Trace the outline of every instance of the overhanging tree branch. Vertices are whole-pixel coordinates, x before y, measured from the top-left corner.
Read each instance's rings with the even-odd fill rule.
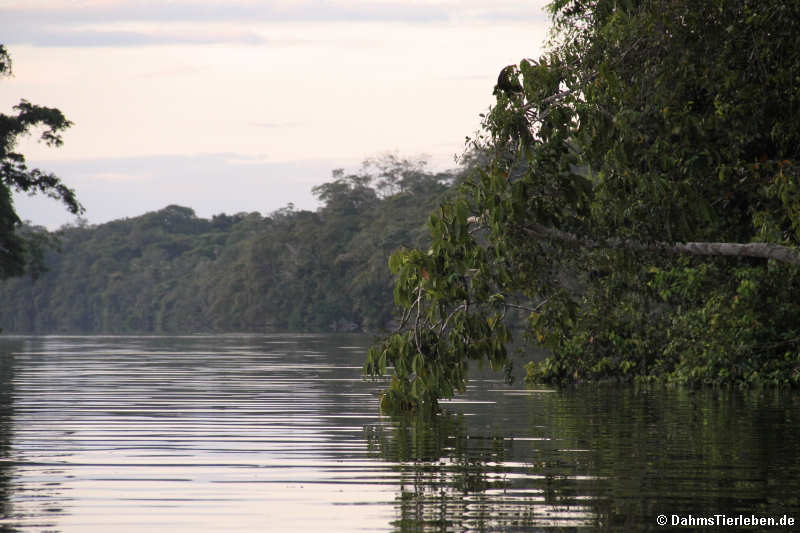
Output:
[[[704,256],[718,256],[751,257],[770,259],[785,263],[800,265],[800,252],[792,247],[771,243],[758,242],[752,243],[702,242],[672,243],[658,242],[649,243],[628,239],[611,239],[600,241],[581,237],[575,234],[537,224],[533,224],[522,228],[526,233],[541,238],[547,238],[566,242],[586,248],[601,248],[624,249]]]

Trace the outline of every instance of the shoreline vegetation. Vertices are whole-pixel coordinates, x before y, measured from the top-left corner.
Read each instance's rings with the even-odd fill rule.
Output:
[[[606,381],[737,386],[800,386],[800,121],[800,4],[783,0],[691,3],[678,1],[556,0],[549,4],[553,31],[546,54],[503,67],[494,90],[495,100],[470,148],[487,156],[452,201],[441,206],[430,222],[431,248],[398,251],[389,262],[397,278],[395,297],[402,310],[401,327],[370,350],[364,370],[377,378],[391,370],[391,382],[381,404],[388,409],[404,411],[430,407],[466,388],[468,361],[485,361],[498,371],[513,363],[507,348],[513,335],[507,319],[523,312],[529,345],[549,350],[549,358],[527,364],[527,381],[562,385]]]

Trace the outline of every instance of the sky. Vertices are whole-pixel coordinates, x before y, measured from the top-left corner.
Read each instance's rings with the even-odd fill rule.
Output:
[[[362,161],[389,153],[402,157],[426,159],[431,170],[454,168],[454,157],[463,152],[465,138],[479,129],[480,115],[492,102],[492,90],[501,68],[527,57],[539,57],[547,37],[548,19],[543,7],[548,1],[460,0],[0,0],[0,41],[12,55],[13,77],[0,79],[0,113],[8,113],[20,99],[60,109],[74,124],[64,135],[64,146],[55,149],[37,142],[35,135],[17,144],[31,166],[54,172],[77,192],[89,224],[135,216],[173,204],[194,208],[198,216],[258,211],[265,215],[292,202],[299,210],[318,207],[310,188],[329,180],[333,169],[358,170]],[[20,218],[52,229],[75,220],[58,201],[16,193],[14,200]]]

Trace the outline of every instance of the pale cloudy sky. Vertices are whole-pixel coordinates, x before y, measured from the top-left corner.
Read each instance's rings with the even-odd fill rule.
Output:
[[[389,152],[405,157],[427,156],[433,168],[449,168],[479,123],[479,115],[492,103],[492,88],[501,68],[524,57],[537,57],[547,36],[548,20],[543,8],[547,1],[459,0],[0,0],[0,43],[5,44],[13,59],[14,77],[0,80],[0,112],[9,112],[20,98],[61,109],[75,124],[64,136],[65,146],[53,150],[30,140],[19,145],[31,164],[56,173],[79,194],[90,223],[137,215],[175,203],[194,208],[200,216],[245,211],[270,212],[292,202],[300,208],[316,207],[310,188],[327,180],[335,167],[355,170],[364,159]],[[21,217],[53,228],[72,219],[57,202],[17,195],[15,201]]]

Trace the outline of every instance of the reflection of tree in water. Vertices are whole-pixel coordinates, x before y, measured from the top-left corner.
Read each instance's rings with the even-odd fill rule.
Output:
[[[26,365],[24,353],[32,350],[31,340],[2,337],[0,341],[0,532],[14,532],[23,529],[39,528],[43,531],[53,530],[55,517],[66,514],[64,504],[68,499],[59,480],[63,477],[63,469],[55,464],[50,468],[44,468],[35,456],[35,452],[26,447],[26,430],[30,431],[23,414],[32,406],[20,406],[16,397],[19,392],[15,387],[25,373]],[[36,472],[33,483],[20,481],[27,475],[26,470]]]
[[[402,485],[396,499],[399,517],[393,526],[399,531],[542,531],[572,531],[581,527],[596,531],[658,531],[657,515],[710,516],[800,516],[800,397],[793,391],[744,393],[731,391],[588,386],[520,399],[492,396],[496,402],[485,407],[470,406],[471,414],[407,415],[365,428],[371,453],[393,466]]]
[[[393,524],[400,531],[422,530],[431,531],[493,530],[530,525],[533,507],[530,499],[497,498],[510,487],[509,476],[515,468],[507,465],[511,442],[498,435],[477,437],[469,434],[465,416],[448,413],[435,414],[404,414],[393,418],[391,424],[366,426],[365,430],[370,450],[383,460],[394,464],[400,475],[401,486],[397,501],[401,518]]]
[[[7,342],[0,345],[0,519],[7,519],[12,511],[10,502],[11,496],[11,488],[12,468],[10,460],[12,433],[14,357],[11,349],[12,345]],[[0,531],[13,531],[0,524]]]
[[[672,389],[633,390],[625,387],[583,387],[543,397],[535,423],[548,425],[561,449],[582,448],[587,451],[583,463],[575,463],[574,475],[595,480],[582,488],[595,516],[595,528],[599,530],[661,530],[654,520],[658,515],[711,516],[715,514],[755,516],[800,516],[800,432],[797,422],[799,397],[791,391],[741,391]]]

